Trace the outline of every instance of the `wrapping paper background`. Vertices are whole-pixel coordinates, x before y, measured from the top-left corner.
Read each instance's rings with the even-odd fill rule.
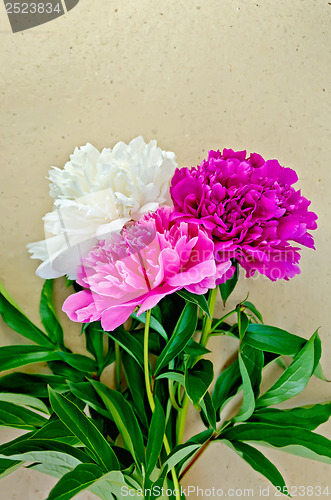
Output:
[[[12,35],[3,3],[0,4],[1,77],[1,207],[1,246],[0,275],[5,285],[31,319],[39,323],[38,306],[42,280],[34,275],[37,262],[29,259],[25,246],[29,242],[44,238],[41,217],[53,206],[48,194],[47,171],[53,165],[62,167],[75,147],[90,142],[100,148],[111,147],[119,140],[128,141],[141,133],[147,141],[155,137],[162,148],[176,152],[179,165],[196,165],[212,149],[227,147],[258,152],[296,170],[303,193],[312,200],[312,208],[319,216],[319,228],[315,233],[317,251],[302,250],[301,275],[289,282],[273,283],[263,278],[247,280],[243,277],[230,304],[234,305],[250,291],[250,299],[263,313],[266,322],[307,337],[319,326],[323,345],[322,366],[331,379],[330,288],[330,203],[329,192],[330,170],[330,29],[331,5],[325,0],[199,0],[155,1],[80,0],[79,4],[66,15],[37,28]],[[269,484],[224,445],[213,444],[183,482],[205,488],[254,488],[257,499],[260,487]],[[288,485],[319,486],[331,486],[329,466],[285,454],[277,450],[265,449],[266,455],[278,466]],[[54,480],[38,473],[19,470],[1,482],[0,498],[34,500],[44,499]],[[331,386],[315,379],[296,400],[297,405],[331,400]],[[231,339],[216,338],[211,343],[220,370],[235,348]],[[77,329],[61,314],[69,345],[78,352],[85,352]],[[23,342],[21,338],[1,324],[1,345]],[[187,436],[202,429],[198,416],[191,413]],[[321,432],[331,438],[331,423],[321,426]],[[60,308],[64,293],[59,281],[57,299]],[[12,436],[2,428],[0,438],[3,442]],[[96,497],[82,492],[77,498],[88,500]],[[271,487],[269,498],[275,498]]]

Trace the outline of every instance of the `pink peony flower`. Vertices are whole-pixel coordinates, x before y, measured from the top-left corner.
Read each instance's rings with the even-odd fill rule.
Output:
[[[231,266],[230,261],[216,263],[214,256],[214,244],[205,231],[198,225],[185,222],[178,223],[170,220],[172,209],[168,207],[162,207],[155,212],[147,215],[138,222],[124,228],[121,233],[112,235],[109,240],[100,242],[83,260],[78,272],[77,282],[86,289],[68,297],[64,303],[63,308],[71,320],[79,322],[89,322],[100,320],[104,330],[111,331],[125,322],[138,305],[140,307],[139,314],[153,307],[165,296],[183,288],[198,294],[206,293],[209,288],[214,288]]]
[[[224,149],[223,154],[219,151],[210,151],[207,159],[195,168],[187,168],[177,169],[172,180],[170,191],[174,205],[173,219],[196,224],[205,228],[214,241],[217,258],[224,260],[231,257],[236,258],[245,269],[247,276],[252,276],[256,270],[274,280],[283,278],[287,280],[300,272],[298,264],[300,257],[298,247],[290,245],[289,240],[314,249],[314,241],[308,230],[316,229],[316,214],[308,211],[309,201],[291,186],[298,180],[296,173],[291,169],[282,167],[277,160],[265,160],[259,155],[254,153],[246,159],[246,151],[235,152],[230,149]]]

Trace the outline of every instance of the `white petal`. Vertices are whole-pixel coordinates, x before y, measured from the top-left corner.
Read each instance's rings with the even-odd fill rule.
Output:
[[[128,218],[121,218],[113,221],[107,224],[102,225],[98,227],[98,229],[96,233],[96,236],[100,239],[106,239],[106,237],[110,234],[114,232],[120,232],[124,226],[126,222],[127,222],[131,219]]]
[[[51,196],[55,199],[53,211],[45,215],[44,220],[46,240],[30,244],[28,248],[33,257],[44,261],[38,268],[38,275],[45,277],[66,274],[74,276],[81,257],[85,256],[91,247],[87,243],[106,236],[109,232],[121,230],[124,224],[130,220],[138,220],[143,213],[156,209],[163,204],[171,204],[169,192],[170,181],[176,167],[175,157],[174,153],[161,150],[154,139],[146,144],[142,136],[134,138],[129,144],[118,142],[113,149],[103,149],[101,154],[91,143],[76,149],[62,170],[55,167],[49,172]]]

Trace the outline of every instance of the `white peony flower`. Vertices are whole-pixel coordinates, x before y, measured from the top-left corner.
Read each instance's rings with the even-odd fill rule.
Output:
[[[99,239],[103,239],[112,232],[121,230],[125,223],[131,220],[138,220],[144,213],[156,210],[159,206],[172,204],[169,192],[170,181],[177,166],[174,153],[160,150],[155,140],[145,143],[143,137],[136,137],[128,145],[123,142],[117,143],[113,149],[104,149],[101,153],[90,144],[76,149],[63,169],[55,168],[49,172],[50,194],[54,199],[54,210],[44,216],[45,240],[26,245],[32,257],[43,261],[36,271],[37,275],[46,279],[59,277],[66,274],[70,279],[75,279],[77,267],[82,257],[87,254]]]

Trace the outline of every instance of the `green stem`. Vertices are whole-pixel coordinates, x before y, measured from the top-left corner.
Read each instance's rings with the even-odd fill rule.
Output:
[[[146,314],[145,328],[144,331],[144,367],[145,383],[148,400],[151,408],[152,412],[154,412],[155,408],[154,398],[152,393],[150,380],[149,363],[148,357],[149,349],[148,351],[149,331],[151,315],[151,310],[148,310]]]
[[[228,317],[237,312],[235,308],[234,310],[231,311],[218,320],[217,322],[212,328],[210,332],[210,334],[214,332],[221,323],[225,321]]]
[[[228,313],[219,320],[212,329],[212,320],[214,313],[215,306],[217,294],[217,287],[211,291],[209,295],[208,302],[211,319],[206,315],[204,319],[203,326],[202,334],[201,335],[200,344],[206,347],[211,333],[216,329],[218,325],[228,317],[236,312],[236,309]],[[211,437],[207,440],[189,462],[180,476],[180,481],[184,476],[191,468],[207,448],[212,441],[216,439],[227,426],[230,425],[231,421],[228,421],[223,423],[217,431],[213,433]]]
[[[189,399],[186,393],[185,392],[182,403],[182,407],[178,415],[177,422],[177,445],[182,444],[183,441],[186,422],[187,415],[189,406]]]
[[[121,356],[119,343],[115,342],[115,386],[117,391],[121,392]]]
[[[212,289],[209,294],[208,303],[210,314],[210,319],[206,314],[205,317],[202,333],[201,335],[200,344],[205,347],[206,347],[207,344],[210,336],[212,324],[212,320],[214,313],[215,306],[217,295],[217,287],[213,289]]]
[[[212,324],[212,320],[214,313],[217,295],[217,288],[210,290],[208,300],[208,305],[210,313],[210,319],[206,314],[203,322],[203,327],[200,340],[200,344],[206,347],[210,336]],[[185,392],[182,402],[182,408],[178,415],[177,424],[177,444],[182,444],[185,428],[187,416],[189,405],[189,399],[187,393]],[[197,358],[196,362],[197,361],[201,358]]]
[[[181,409],[176,400],[176,392],[174,386],[174,381],[169,379],[168,382],[169,396],[173,407],[178,411],[182,410]]]
[[[150,382],[149,362],[148,357],[148,349],[149,331],[151,315],[151,310],[148,310],[146,314],[146,319],[144,333],[144,369],[146,389],[148,399],[152,412],[156,411],[155,410],[155,404]],[[180,488],[175,468],[171,469],[171,473],[174,485],[174,489],[176,490],[176,500],[181,500]],[[167,455],[169,455],[171,451],[169,441],[164,433],[163,439],[164,447]]]

